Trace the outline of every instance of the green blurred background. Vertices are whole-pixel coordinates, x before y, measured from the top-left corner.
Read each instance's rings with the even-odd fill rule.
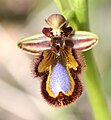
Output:
[[[0,120],[70,120],[94,120],[89,102],[88,100],[86,91],[84,86],[84,93],[77,102],[68,107],[62,108],[55,108],[48,105],[42,97],[40,93],[40,86],[41,82],[40,78],[34,79],[31,73],[31,64],[34,57],[27,54],[17,48],[16,44],[18,40],[24,37],[30,36],[36,33],[41,33],[42,27],[47,26],[44,20],[51,14],[55,13],[59,13],[59,12],[54,1],[50,0],[0,0]],[[89,13],[90,27],[92,32],[97,34],[100,38],[99,42],[97,46],[93,48],[93,52],[101,75],[102,80],[100,82],[104,92],[109,108],[111,113],[111,53],[111,12],[111,0],[89,0]]]

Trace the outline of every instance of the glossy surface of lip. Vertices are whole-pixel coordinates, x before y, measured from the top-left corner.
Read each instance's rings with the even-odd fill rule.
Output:
[[[58,63],[53,67],[52,72],[50,79],[50,85],[49,83],[50,87],[50,88],[53,93],[54,94],[58,95],[60,91],[61,92],[66,93],[70,90],[71,85],[70,87],[70,79],[66,70],[65,67],[64,67],[59,63]]]

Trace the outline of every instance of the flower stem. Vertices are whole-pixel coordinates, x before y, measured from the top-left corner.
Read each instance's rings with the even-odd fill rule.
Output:
[[[85,85],[92,110],[95,120],[111,120],[110,115],[105,97],[102,90],[100,83],[100,75],[98,71],[97,66],[94,59],[93,54],[91,50],[88,51],[84,53],[84,54],[86,61],[87,68],[84,75],[84,79]],[[55,0],[55,2],[59,9],[62,14],[68,19],[70,24],[74,29],[75,30],[82,30],[89,31],[89,27],[88,10],[88,0],[66,0],[64,3],[64,0]]]

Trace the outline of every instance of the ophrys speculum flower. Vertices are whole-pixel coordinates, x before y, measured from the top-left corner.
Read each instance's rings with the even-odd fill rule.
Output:
[[[76,100],[82,93],[82,85],[80,80],[80,76],[82,72],[83,66],[84,68],[83,60],[80,55],[80,52],[86,51],[90,49],[95,45],[96,45],[98,41],[98,37],[94,34],[89,32],[83,31],[75,31],[71,28],[73,27],[68,26],[68,22],[62,15],[58,14],[52,14],[46,21],[46,23],[50,26],[47,28],[43,28],[42,32],[43,34],[36,35],[29,37],[23,39],[18,42],[19,47],[27,52],[36,56],[34,64],[34,74],[37,78],[38,76],[42,78],[42,82],[41,87],[42,94],[46,101],[52,105],[57,106],[63,106],[68,105]]]

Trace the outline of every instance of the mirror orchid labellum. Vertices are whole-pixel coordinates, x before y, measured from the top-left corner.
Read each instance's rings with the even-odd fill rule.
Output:
[[[94,34],[90,32],[82,31],[75,31],[71,28],[73,27],[68,26],[68,21],[62,15],[58,14],[53,14],[46,20],[45,20],[49,27],[44,27],[41,34],[36,35],[29,37],[23,39],[18,42],[18,47],[31,54],[36,56],[35,60],[34,61],[33,73],[35,77],[41,77],[42,81],[41,86],[41,92],[45,100],[51,105],[59,107],[68,105],[72,103],[78,98],[81,96],[82,92],[82,85],[80,79],[81,74],[84,67],[85,66],[83,61],[84,61],[80,53],[86,51],[90,49],[96,45],[98,41],[98,37]]]

